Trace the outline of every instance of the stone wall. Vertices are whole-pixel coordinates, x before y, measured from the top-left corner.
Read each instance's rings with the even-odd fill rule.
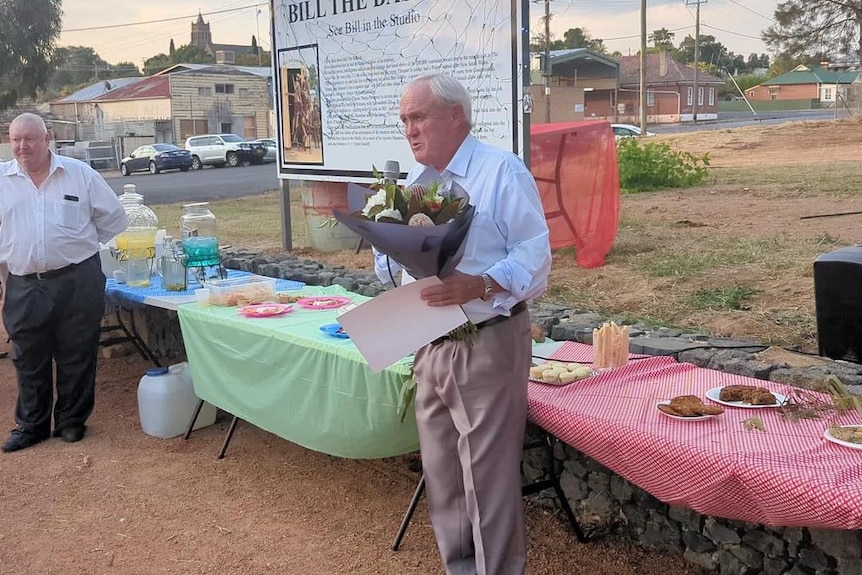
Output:
[[[729,575],[862,575],[862,531],[776,528],[704,516],[692,510],[669,506],[568,445],[556,442],[553,463],[539,449],[526,453],[523,467],[526,482],[540,479],[551,462],[559,470],[561,485],[584,530],[591,536],[623,536],[647,548],[681,552],[687,560],[708,572]],[[716,338],[653,326],[634,325],[631,334],[631,352],[653,355],[666,355],[710,369],[810,388],[819,385],[827,375],[836,375],[853,394],[862,395],[862,365],[805,356],[768,348],[756,341]],[[323,286],[337,285],[366,296],[375,296],[385,289],[373,273],[329,267],[288,254],[266,255],[235,253],[226,258],[226,267]],[[531,322],[542,326],[552,339],[591,343],[592,329],[608,319],[587,311],[546,304],[530,304]],[[146,312],[146,338],[157,356],[171,358],[185,356],[175,311],[153,310]],[[547,491],[533,497],[538,504],[556,508],[553,492]],[[531,427],[528,433],[534,439],[542,434],[539,428]]]

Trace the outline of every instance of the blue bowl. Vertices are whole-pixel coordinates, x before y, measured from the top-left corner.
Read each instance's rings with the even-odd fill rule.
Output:
[[[349,335],[344,331],[339,332],[343,327],[338,323],[332,323],[320,327],[320,330],[328,335],[338,338],[347,339],[349,338]]]

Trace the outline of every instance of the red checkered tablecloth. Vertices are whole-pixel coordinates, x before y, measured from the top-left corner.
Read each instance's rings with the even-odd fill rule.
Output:
[[[752,409],[726,407],[723,415],[703,421],[680,421],[663,416],[656,408],[656,402],[689,393],[703,398],[710,388],[735,384],[755,385],[788,395],[792,387],[675,362],[669,357],[650,357],[563,387],[529,382],[529,420],[668,504],[691,508],[703,514],[774,526],[800,526],[843,529],[862,529],[862,451],[839,446],[824,439],[823,434],[830,422],[825,419],[808,419],[795,423],[785,420],[776,408]],[[588,361],[592,354],[590,346],[568,342],[550,357],[564,361]],[[761,419],[767,431],[747,430],[741,421],[755,416]],[[833,420],[839,424],[861,424],[859,416],[852,412]]]

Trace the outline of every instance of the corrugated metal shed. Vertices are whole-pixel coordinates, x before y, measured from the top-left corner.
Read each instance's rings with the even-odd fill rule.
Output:
[[[109,92],[132,84],[144,80],[144,77],[128,77],[126,78],[115,78],[94,83],[62,98],[54,101],[54,103],[65,103],[84,102],[93,100]]]
[[[129,100],[136,99],[170,98],[171,94],[170,89],[170,80],[168,76],[154,76],[145,78],[140,81],[119,89],[113,90],[95,99],[100,102],[107,101]]]

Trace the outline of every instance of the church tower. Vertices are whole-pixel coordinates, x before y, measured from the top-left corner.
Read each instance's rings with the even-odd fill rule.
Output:
[[[204,21],[200,12],[200,11],[196,22],[191,23],[191,45],[196,46],[211,54],[213,53],[211,32],[210,31],[210,25]]]

